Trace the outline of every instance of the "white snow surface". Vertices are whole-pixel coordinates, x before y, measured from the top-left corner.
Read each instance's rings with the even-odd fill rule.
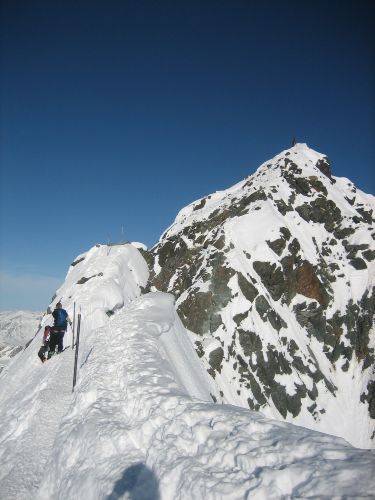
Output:
[[[375,489],[375,455],[373,451],[355,449],[343,440],[286,423],[271,420],[259,413],[234,406],[212,404],[210,395],[212,382],[203,369],[175,310],[173,296],[159,292],[140,295],[148,277],[147,265],[136,248],[130,244],[116,247],[98,246],[76,259],[57,295],[72,316],[73,303],[83,313],[76,389],[72,394],[72,376],[75,351],[70,348],[71,332],[66,333],[65,344],[69,348],[42,365],[37,357],[40,339],[36,338],[0,376],[0,500],[44,499],[189,499],[349,498],[370,497]],[[106,311],[116,311],[110,318]],[[82,278],[92,278],[82,284]]]

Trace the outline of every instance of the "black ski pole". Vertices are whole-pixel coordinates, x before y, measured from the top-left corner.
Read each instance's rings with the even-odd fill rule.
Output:
[[[74,349],[74,339],[75,323],[75,309],[76,303],[74,302],[73,316],[73,320],[72,337],[72,349]]]
[[[79,312],[78,316],[77,325],[77,335],[76,342],[75,359],[74,366],[73,385],[72,392],[74,392],[75,384],[76,386],[77,370],[78,357],[79,347],[80,331],[81,319],[81,315]]]

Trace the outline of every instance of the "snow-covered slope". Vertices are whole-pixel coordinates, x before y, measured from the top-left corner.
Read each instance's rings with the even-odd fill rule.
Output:
[[[332,177],[328,158],[298,143],[264,164],[252,175],[229,189],[215,193],[191,204],[180,211],[174,224],[166,231],[153,251],[155,259],[153,283],[158,289],[175,294],[178,312],[184,324],[191,332],[198,353],[216,384],[215,400],[262,411],[266,415],[346,438],[357,447],[373,447],[375,434],[374,312],[375,308],[375,254],[374,197],[360,191],[347,179]]]
[[[368,451],[356,450],[339,439],[268,419],[258,413],[232,406],[209,403],[208,378],[195,359],[185,331],[175,312],[172,296],[160,293],[151,293],[140,298],[114,316],[106,327],[93,331],[86,336],[79,385],[70,408],[62,420],[38,495],[40,499],[82,499],[129,498],[175,500],[182,499],[259,499],[314,496],[321,497],[366,496],[375,486],[371,470],[375,463],[375,455]]]
[[[42,317],[41,313],[26,311],[4,311],[0,313],[0,372],[14,358],[35,335]]]
[[[173,296],[159,292],[141,295],[148,278],[147,266],[139,251],[131,244],[115,247],[97,246],[76,259],[50,307],[60,298],[72,316],[73,302],[82,314],[82,323],[77,386],[72,394],[73,351],[71,347],[42,365],[37,357],[40,339],[33,340],[0,377],[0,498],[6,500],[43,499],[64,500],[132,498],[173,500],[180,499],[212,499],[326,497],[366,497],[375,489],[375,455],[372,451],[355,449],[340,439],[267,418],[260,413],[229,405],[220,405],[210,402],[215,383],[202,367],[190,341],[188,334],[176,313]],[[71,346],[71,334],[69,330],[64,344]],[[50,317],[45,317],[43,324],[50,323]]]

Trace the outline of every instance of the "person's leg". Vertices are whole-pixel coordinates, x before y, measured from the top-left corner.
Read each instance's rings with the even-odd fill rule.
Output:
[[[56,347],[58,344],[58,333],[53,330],[51,330],[50,335],[49,346],[49,350],[48,357],[51,357],[55,352]]]
[[[60,332],[59,330],[58,345],[58,351],[59,353],[63,351],[63,340],[65,332],[66,331],[61,330]]]
[[[48,346],[44,345],[39,349],[38,355],[42,362],[44,362],[46,359],[45,355],[47,351],[47,347]]]

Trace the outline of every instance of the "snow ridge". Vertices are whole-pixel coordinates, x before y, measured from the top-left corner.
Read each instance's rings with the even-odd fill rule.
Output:
[[[85,498],[93,499],[116,498],[127,493],[133,498],[193,499],[240,499],[249,496],[256,499],[296,496],[366,495],[375,484],[371,471],[375,456],[369,452],[353,449],[342,440],[265,418],[261,414],[232,406],[209,403],[209,382],[202,372],[198,376],[192,368],[190,358],[186,357],[183,365],[176,363],[180,341],[186,334],[175,313],[172,296],[160,293],[151,293],[136,300],[114,316],[106,327],[86,334],[79,386],[70,409],[63,419],[38,497],[42,499]],[[191,395],[197,392],[189,377],[194,375],[200,384],[199,399]],[[169,346],[171,336],[175,339],[174,347]],[[186,374],[181,384],[181,371]]]

